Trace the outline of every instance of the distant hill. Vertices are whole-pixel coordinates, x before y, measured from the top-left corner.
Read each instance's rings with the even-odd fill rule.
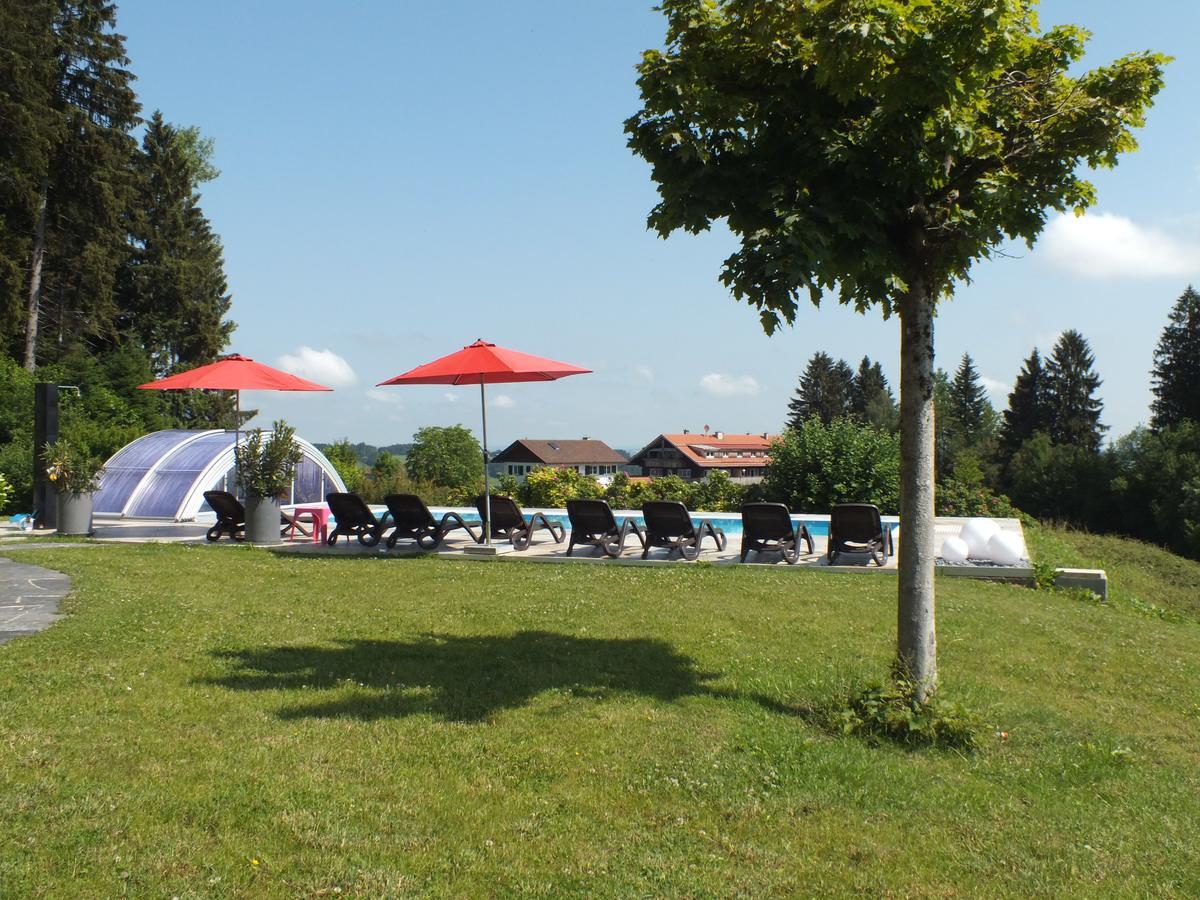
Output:
[[[396,444],[379,447],[361,442],[350,444],[358,459],[365,467],[370,468],[374,466],[381,451],[385,451],[397,457],[405,457],[413,445],[410,443]],[[315,446],[324,453],[332,444],[330,443],[316,443]]]

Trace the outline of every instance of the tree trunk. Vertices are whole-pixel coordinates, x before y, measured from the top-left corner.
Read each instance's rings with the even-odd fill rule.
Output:
[[[42,273],[45,249],[45,227],[48,191],[48,177],[43,177],[40,188],[35,225],[34,243],[31,261],[24,355],[23,365],[26,370],[32,372],[36,367],[36,354],[42,283]]]
[[[935,446],[933,300],[925,283],[914,282],[900,304],[901,336],[900,397],[901,433],[901,469],[898,627],[898,656],[899,672],[913,684],[917,699],[923,703],[935,688],[937,680],[934,574]]]

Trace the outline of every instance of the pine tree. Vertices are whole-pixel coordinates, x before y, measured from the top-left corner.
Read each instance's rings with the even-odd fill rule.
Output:
[[[42,182],[48,166],[48,150],[55,137],[60,121],[52,109],[50,87],[54,81],[53,23],[55,6],[52,0],[29,0],[19,3],[0,3],[0,350],[20,359],[22,353],[27,291]]]
[[[949,389],[949,396],[951,411],[961,430],[963,440],[969,445],[974,444],[981,435],[990,405],[984,388],[980,381],[979,374],[969,353],[964,353],[958,369]]]
[[[789,405],[788,427],[796,427],[814,416],[826,424],[850,413],[854,381],[854,371],[842,360],[835,361],[826,353],[819,351],[813,355],[800,379],[800,383]]]
[[[1050,415],[1048,378],[1038,350],[1034,348],[1017,377],[1014,387],[1008,398],[1008,407],[1004,411],[999,437],[1000,455],[1007,463],[1023,444],[1037,433],[1050,434]]]
[[[854,377],[850,408],[853,415],[862,421],[889,430],[895,430],[898,424],[898,411],[888,383],[881,366],[878,362],[872,363],[868,356],[864,356]]]
[[[1068,330],[1061,335],[1046,366],[1049,408],[1049,432],[1053,443],[1076,445],[1097,453],[1100,449],[1103,433],[1108,429],[1099,422],[1103,404],[1094,394],[1102,381],[1094,371],[1094,357],[1086,339],[1076,330]]]
[[[1174,426],[1185,420],[1200,423],[1200,295],[1189,285],[1173,307],[1168,325],[1164,329],[1155,351],[1152,375],[1154,399],[1152,403],[1152,427],[1157,430]]]
[[[200,139],[195,129],[179,129],[166,122],[158,111],[148,122],[138,166],[139,179],[136,210],[131,219],[131,248],[120,278],[121,325],[148,350],[155,373],[161,375],[214,361],[227,344],[234,324],[224,319],[230,307],[220,242],[199,207],[198,183],[216,176],[209,160],[211,144]]]
[[[115,5],[104,0],[59,0],[45,46],[53,55],[53,66],[38,71],[52,71],[53,78],[45,87],[54,124],[42,131],[46,149],[44,168],[38,175],[26,301],[23,357],[26,368],[32,370],[39,361],[58,358],[75,344],[97,338],[107,342],[115,338],[114,281],[125,250],[125,219],[133,186],[130,162],[137,147],[128,133],[138,120],[138,104],[132,88],[123,37],[115,32]]]

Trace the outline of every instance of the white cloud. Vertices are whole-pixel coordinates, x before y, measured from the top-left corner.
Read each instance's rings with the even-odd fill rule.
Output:
[[[510,396],[501,394],[496,396],[492,399],[491,403],[495,408],[504,409],[512,408],[516,405],[514,400]]]
[[[447,402],[452,403],[456,403],[459,399],[459,395],[455,393],[447,392],[443,394],[443,399]]]
[[[293,374],[334,388],[351,386],[357,382],[357,376],[346,360],[330,350],[319,350],[306,346],[301,346],[294,353],[281,355],[277,362],[280,368]]]
[[[638,377],[647,382],[653,382],[655,379],[655,372],[653,368],[645,365],[636,365],[634,368],[634,372]]]
[[[386,387],[384,388],[377,387],[366,390],[365,395],[369,400],[381,403],[397,406],[403,405],[402,390],[392,387]]]
[[[702,390],[714,396],[719,397],[749,396],[759,394],[760,386],[755,378],[749,375],[731,375],[720,373],[710,373],[701,378],[699,384]]]
[[[1009,394],[1011,393],[1012,387],[1009,383],[1001,380],[992,378],[985,375],[981,375],[980,380],[985,389],[988,391],[994,401],[1001,401],[1001,405],[1005,405]]]
[[[1053,265],[1079,277],[1090,278],[1143,278],[1184,277],[1200,273],[1200,243],[1180,239],[1156,228],[1142,226],[1125,217],[1107,213],[1094,213],[1078,217],[1072,214],[1057,214],[1048,224],[1040,243],[1047,260]]]

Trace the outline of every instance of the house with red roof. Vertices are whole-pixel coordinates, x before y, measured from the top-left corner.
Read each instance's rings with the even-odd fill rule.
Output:
[[[779,436],[767,434],[736,434],[707,430],[703,433],[661,434],[631,458],[631,463],[641,466],[643,475],[653,478],[674,475],[688,481],[704,480],[711,471],[725,471],[734,482],[745,484],[761,482],[766,466],[770,461],[770,443]]]
[[[629,463],[626,457],[602,441],[585,437],[577,440],[562,440],[521,439],[514,442],[494,456],[489,464],[489,474],[493,476],[511,475],[522,481],[535,468],[545,466],[574,468],[581,474],[595,476],[606,485],[618,471],[628,471]]]

